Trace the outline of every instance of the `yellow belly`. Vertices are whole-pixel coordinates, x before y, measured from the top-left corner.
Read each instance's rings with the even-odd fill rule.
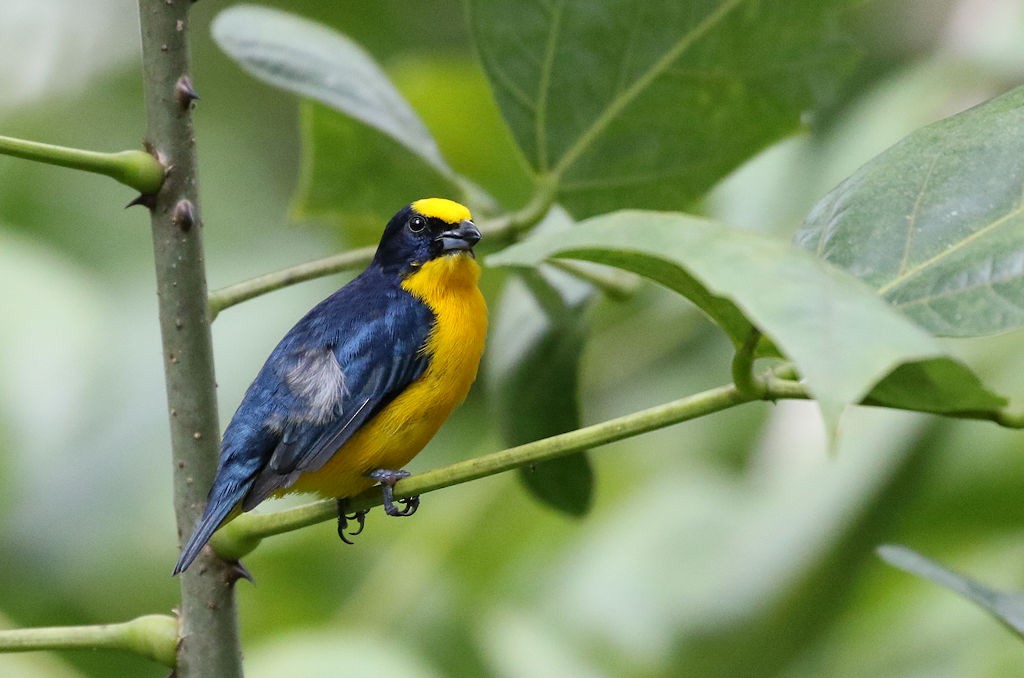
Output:
[[[436,317],[423,351],[430,359],[425,372],[348,440],[320,470],[299,477],[293,486],[286,491],[314,492],[327,497],[352,496],[375,483],[365,475],[376,469],[400,469],[422,450],[455,408],[464,400],[476,376],[485,341],[487,322],[486,305],[477,285],[480,269],[471,255],[461,254],[440,257],[427,263],[403,281],[403,288],[426,303]]]

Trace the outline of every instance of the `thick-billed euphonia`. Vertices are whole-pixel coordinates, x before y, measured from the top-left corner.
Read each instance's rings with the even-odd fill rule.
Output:
[[[175,575],[187,568],[218,527],[239,513],[250,510],[266,498],[300,490],[338,499],[356,494],[380,480],[385,491],[385,508],[392,516],[409,514],[391,504],[390,486],[404,474],[397,471],[422,450],[456,406],[464,400],[475,378],[486,338],[487,308],[477,284],[480,272],[472,251],[481,236],[465,206],[446,199],[428,198],[411,203],[388,222],[370,266],[357,277],[309,311],[279,342],[254,380],[225,431],[216,475],[204,510],[174,569]]]

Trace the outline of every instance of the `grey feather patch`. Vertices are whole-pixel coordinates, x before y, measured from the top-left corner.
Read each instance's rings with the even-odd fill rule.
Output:
[[[343,371],[331,349],[326,348],[318,350],[309,350],[298,355],[295,363],[285,375],[285,381],[293,394],[306,402],[306,414],[302,419],[319,424],[327,421],[339,413],[335,410],[340,404],[346,392],[345,379]]]

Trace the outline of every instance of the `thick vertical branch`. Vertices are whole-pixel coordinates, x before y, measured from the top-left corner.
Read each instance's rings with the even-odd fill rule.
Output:
[[[211,337],[207,312],[207,297],[191,109],[193,94],[189,79],[188,12],[192,0],[139,0],[149,144],[168,169],[168,177],[150,205],[173,456],[175,507],[179,537],[191,530],[213,478],[218,450],[218,425]],[[181,641],[178,653],[177,675],[181,677],[206,676],[229,678],[242,675],[233,587],[236,577],[229,565],[206,552],[181,578]]]

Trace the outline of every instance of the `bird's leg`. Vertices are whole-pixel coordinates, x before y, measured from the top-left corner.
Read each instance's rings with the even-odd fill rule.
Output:
[[[377,481],[381,484],[383,496],[383,507],[388,516],[411,516],[419,507],[420,499],[418,495],[404,499],[399,499],[398,503],[402,504],[404,508],[397,508],[393,494],[393,487],[398,481],[411,475],[408,471],[400,470],[378,469],[369,473],[368,477]]]
[[[354,543],[347,537],[359,535],[365,526],[365,518],[367,511],[348,512],[348,498],[337,498],[338,524],[338,534],[341,540],[347,544],[351,545]],[[358,525],[357,529],[348,533],[348,528],[350,519],[356,521]]]
[[[379,482],[382,488],[384,510],[390,516],[409,516],[417,511],[420,501],[419,495],[395,501],[393,494],[393,487],[400,480],[409,476],[409,472],[402,470],[379,469],[368,473],[368,477]],[[349,503],[347,498],[338,498],[337,502],[338,522],[338,534],[341,540],[349,545],[354,543],[348,538],[361,533],[365,525],[366,510],[361,511],[349,512]],[[357,522],[357,528],[353,531],[349,531],[350,520]],[[402,504],[402,509],[395,504]]]

